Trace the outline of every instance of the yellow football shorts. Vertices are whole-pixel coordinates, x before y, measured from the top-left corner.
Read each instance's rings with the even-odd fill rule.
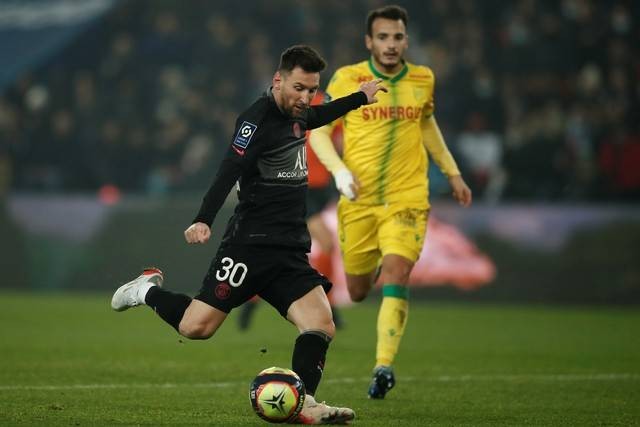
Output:
[[[390,254],[400,255],[415,263],[420,255],[424,241],[429,210],[422,208],[417,208],[401,204],[377,205],[361,205],[347,201],[342,197],[338,205],[338,234],[342,253],[345,272],[349,274],[357,275],[370,273],[377,268],[380,258]]]

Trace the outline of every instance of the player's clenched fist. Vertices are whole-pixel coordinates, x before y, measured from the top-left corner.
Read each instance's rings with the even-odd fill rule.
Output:
[[[193,224],[185,230],[184,234],[187,242],[191,244],[198,243],[204,243],[208,241],[211,235],[211,231],[209,226],[204,223],[198,222]]]

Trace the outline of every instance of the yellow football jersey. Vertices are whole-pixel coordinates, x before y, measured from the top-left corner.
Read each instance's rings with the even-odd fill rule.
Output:
[[[339,68],[330,81],[326,91],[330,98],[336,99],[357,91],[362,83],[377,78],[382,78],[388,93],[380,92],[376,95],[378,102],[371,105],[366,105],[350,112],[341,119],[344,129],[343,161],[361,183],[360,192],[357,202],[364,204],[404,203],[417,207],[428,207],[428,185],[427,176],[428,158],[423,143],[421,121],[432,116],[434,109],[434,75],[430,68],[405,62],[403,69],[394,76],[386,76],[377,71],[370,60]]]

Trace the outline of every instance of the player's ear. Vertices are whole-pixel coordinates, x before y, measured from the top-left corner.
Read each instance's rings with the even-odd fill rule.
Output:
[[[276,71],[273,77],[272,82],[273,89],[280,90],[280,88],[282,80],[282,76],[280,72],[278,71]]]
[[[370,50],[372,49],[372,37],[367,34],[365,36],[365,44],[367,49]]]

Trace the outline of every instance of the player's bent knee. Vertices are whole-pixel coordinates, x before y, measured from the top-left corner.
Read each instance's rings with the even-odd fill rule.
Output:
[[[329,337],[333,338],[335,335],[335,324],[332,318],[329,321],[324,323],[322,327],[318,328],[328,335]]]
[[[325,334],[331,338],[335,336],[336,327],[331,314],[330,311],[326,316],[322,316],[313,320],[314,321],[307,322],[300,328],[301,332],[306,331],[320,331]]]
[[[383,271],[382,276],[383,282],[386,283],[407,284],[409,280],[411,269],[410,268],[406,269],[398,269],[388,272]]]
[[[398,255],[387,255],[383,261],[381,274],[382,282],[387,283],[404,284],[408,283],[413,266],[413,262]]]
[[[368,275],[347,275],[347,287],[351,300],[355,302],[359,302],[364,300],[367,296],[371,289],[374,281],[374,277],[373,273]]]
[[[214,335],[215,329],[206,323],[192,322],[184,322],[184,321],[179,324],[179,330],[180,334],[187,338],[192,339],[207,339]]]
[[[360,302],[364,300],[367,296],[368,294],[368,290],[366,290],[359,288],[350,288],[348,289],[350,296],[351,300],[355,302]]]

